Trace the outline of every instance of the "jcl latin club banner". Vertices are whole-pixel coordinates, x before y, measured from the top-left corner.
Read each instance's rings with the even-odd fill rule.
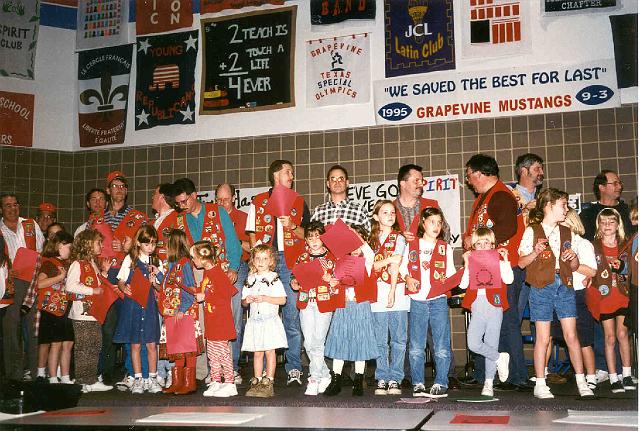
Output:
[[[39,0],[27,0],[15,1],[3,0],[0,9],[0,76],[9,76],[26,79],[34,79],[35,57],[40,18]]]
[[[439,72],[426,75],[374,81],[374,98],[377,123],[412,123],[509,116],[565,112],[616,107],[620,105],[620,97],[616,81],[615,64],[613,60],[600,60],[582,64],[550,65],[541,65],[518,68],[458,73]]]
[[[311,14],[311,25],[321,25],[337,23],[351,19],[355,19],[374,20],[376,11],[376,0],[310,0]]]
[[[128,43],[128,36],[129,0],[79,0],[77,14],[76,47],[78,50],[91,49]]]
[[[257,7],[265,4],[280,5],[284,4],[284,0],[201,0],[200,7],[200,14],[211,13],[216,13],[226,9],[238,9],[251,6]]]
[[[34,115],[34,95],[0,91],[0,145],[7,145],[28,147],[32,146]]]
[[[183,28],[191,28],[193,21],[192,0],[136,0],[136,34],[139,35],[171,31]]]

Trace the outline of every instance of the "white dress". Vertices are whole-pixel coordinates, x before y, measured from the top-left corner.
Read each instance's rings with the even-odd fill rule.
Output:
[[[264,351],[288,347],[284,326],[279,315],[279,305],[263,302],[261,303],[251,303],[249,317],[245,326],[242,348],[243,351]],[[286,297],[286,292],[276,272],[269,272],[261,275],[253,274],[249,275],[242,292],[242,300],[251,295],[263,295],[275,297]]]

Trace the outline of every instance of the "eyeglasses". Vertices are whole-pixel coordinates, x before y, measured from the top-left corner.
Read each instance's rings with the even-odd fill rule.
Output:
[[[622,181],[615,181],[611,182],[608,182],[605,184],[610,185],[618,186],[618,185],[622,186],[624,185]]]
[[[471,175],[475,173],[476,172],[478,171],[467,171],[466,173],[465,171],[465,175],[464,177],[466,181],[468,181]]]
[[[125,184],[112,184],[109,186],[113,189],[118,189],[122,190],[123,189],[127,189],[127,185]]]
[[[328,179],[332,182],[343,182],[347,179],[343,176],[339,176],[337,177],[331,177]]]
[[[180,207],[184,207],[188,206],[189,201],[192,197],[192,195],[188,195],[187,198],[181,201],[176,200],[175,203]]]
[[[230,197],[226,198],[216,198],[216,202],[219,204],[222,204],[227,202],[231,202],[232,200],[232,198]]]

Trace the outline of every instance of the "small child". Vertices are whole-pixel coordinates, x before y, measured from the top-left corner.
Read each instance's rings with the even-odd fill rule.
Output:
[[[131,394],[142,394],[146,390],[150,393],[158,393],[162,391],[157,379],[157,351],[156,347],[160,337],[159,313],[155,297],[154,289],[158,286],[157,277],[159,273],[157,259],[154,255],[157,242],[157,233],[151,224],[140,227],[134,236],[129,254],[125,257],[117,276],[118,280],[118,286],[125,295],[119,314],[117,327],[114,336],[114,342],[131,344],[131,358],[134,374],[134,379],[131,389]],[[142,371],[141,348],[142,343],[146,345],[149,370],[149,379],[143,379]],[[142,307],[133,297],[135,291],[146,290],[146,306]],[[136,273],[140,273],[149,282],[136,285],[133,281]]]
[[[335,264],[335,258],[324,245],[320,237],[325,231],[324,225],[318,221],[313,221],[305,227],[306,251],[297,258],[296,265],[312,261],[319,260],[324,272],[323,280],[318,280],[322,285],[307,291],[301,290],[301,286],[294,277],[291,281],[291,288],[299,292],[297,305],[300,310],[300,321],[303,334],[305,351],[309,357],[309,377],[305,395],[314,396],[324,392],[331,381],[330,373],[325,361],[324,353],[326,336],[332,319],[333,312],[318,309],[323,306],[318,303],[317,294],[326,294],[331,295],[331,280]]]
[[[253,366],[255,375],[245,396],[260,397],[274,397],[273,381],[275,376],[276,360],[275,349],[288,347],[284,326],[278,314],[279,306],[284,305],[287,299],[283,284],[275,271],[276,263],[276,256],[274,250],[265,243],[254,247],[251,251],[249,264],[250,272],[242,292],[242,307],[250,307],[249,317],[246,323],[242,347],[242,351],[250,351],[254,352]],[[266,355],[266,376],[263,376],[264,359]]]
[[[507,380],[509,373],[509,353],[498,351],[503,313],[503,309],[509,308],[506,285],[512,283],[514,277],[506,249],[502,248],[492,253],[496,246],[495,234],[491,229],[482,227],[473,231],[471,239],[473,249],[464,253],[463,257],[465,269],[460,284],[460,288],[467,289],[462,306],[471,311],[471,318],[467,333],[467,342],[470,350],[485,357],[485,380],[481,395],[489,397],[494,396],[493,385],[494,378],[497,368],[499,379],[503,382]],[[499,274],[499,279],[494,280],[494,276]]]
[[[218,262],[215,247],[208,241],[198,241],[191,247],[190,254],[196,268],[204,270],[200,291],[195,295],[198,302],[204,302],[205,335],[207,348],[207,357],[209,362],[211,382],[203,395],[217,397],[230,397],[238,394],[234,379],[234,375],[232,354],[229,340],[236,339],[236,334],[232,312],[231,298],[239,292],[232,284]]]

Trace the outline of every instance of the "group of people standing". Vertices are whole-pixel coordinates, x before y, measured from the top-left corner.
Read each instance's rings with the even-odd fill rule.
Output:
[[[217,186],[215,203],[200,202],[194,183],[186,177],[156,187],[152,197],[153,219],[127,204],[128,182],[120,170],[109,173],[105,189],[94,188],[85,195],[89,218],[72,236],[55,222],[55,206],[43,205],[37,220],[22,218],[16,195],[1,195],[0,283],[4,368],[7,378],[22,379],[25,350],[31,376],[52,383],[70,383],[72,351],[75,381],[87,392],[117,389],[140,393],[188,394],[197,390],[198,358],[206,351],[207,396],[226,397],[238,395],[240,352],[253,352],[253,373],[246,396],[273,397],[277,349],[285,349],[286,385],[303,385],[302,346],[310,360],[305,395],[337,395],[341,390],[344,361],[354,361],[353,395],[362,395],[366,360],[375,360],[376,395],[400,395],[402,379],[409,378],[416,397],[447,397],[453,357],[448,302],[452,287],[467,289],[462,306],[471,312],[467,345],[476,356],[474,377],[482,386],[482,395],[493,397],[495,372],[504,384],[533,392],[537,398],[554,398],[545,379],[553,320],[558,320],[568,349],[580,397],[591,398],[599,378],[596,367],[607,372],[612,392],[635,390],[628,330],[635,330],[637,244],[629,208],[619,199],[623,185],[614,171],[602,171],[593,182],[597,200],[578,215],[568,207],[568,194],[555,188],[540,189],[544,178],[543,159],[531,153],[520,156],[516,163],[516,183],[501,182],[495,158],[477,153],[465,164],[465,182],[476,196],[463,238],[462,268],[456,269],[447,220],[437,201],[423,197],[424,179],[421,166],[410,164],[399,168],[397,199],[377,201],[371,214],[348,198],[349,176],[345,168],[336,164],[326,173],[328,200],[311,211],[301,195],[294,200],[287,215],[273,216],[268,205],[274,188],[294,189],[294,166],[287,160],[272,161],[268,173],[271,189],[254,197],[247,214],[235,208],[235,188],[228,183]],[[524,358],[521,323],[526,307],[535,326],[535,384],[530,381]],[[342,221],[358,245],[346,255],[339,255],[322,241],[328,231]],[[12,266],[21,247],[40,253],[30,280],[18,278]],[[425,378],[425,353],[428,337],[435,364],[435,382],[427,389]],[[126,376],[116,383],[116,344],[124,344]],[[348,280],[338,277],[335,268],[348,262],[363,271]],[[311,284],[294,276],[312,265],[318,272]]]

